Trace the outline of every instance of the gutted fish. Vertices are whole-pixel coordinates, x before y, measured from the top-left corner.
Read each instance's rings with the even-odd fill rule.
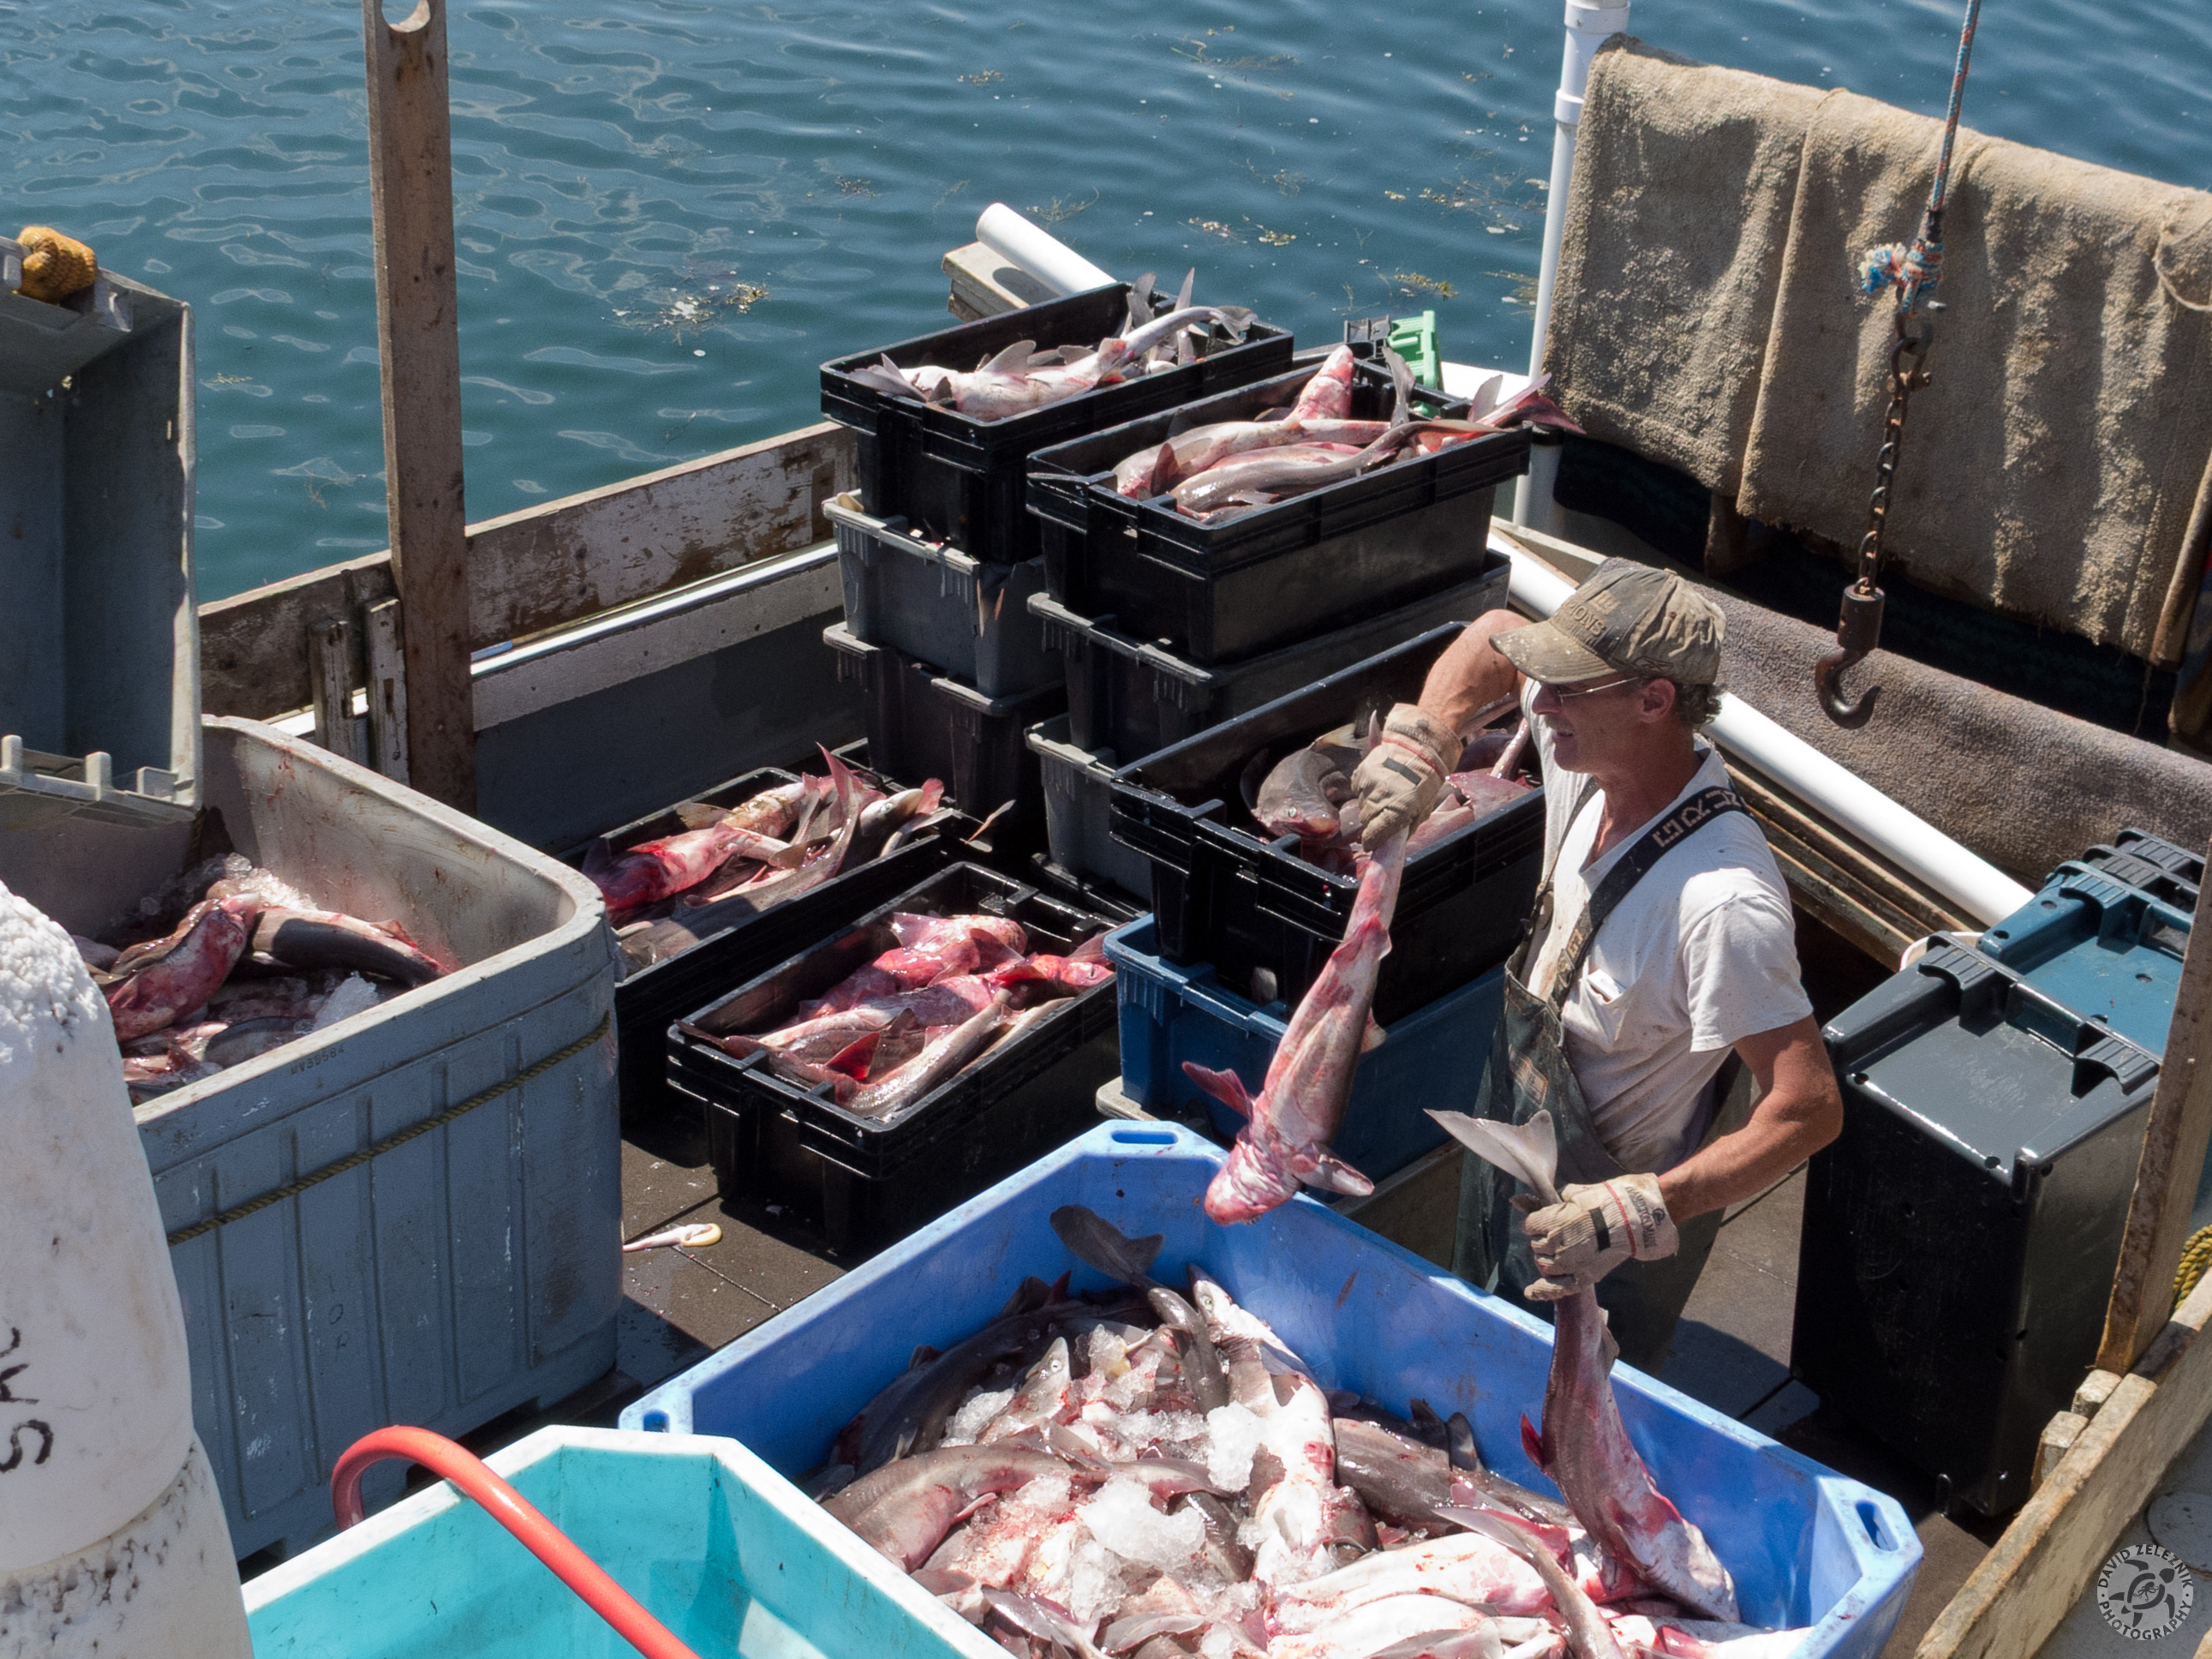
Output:
[[[1553,1302],[1555,1334],[1540,1434],[1523,1419],[1523,1438],[1532,1460],[1558,1485],[1573,1512],[1604,1550],[1632,1568],[1644,1582],[1706,1618],[1733,1621],[1739,1616],[1733,1581],[1700,1532],[1657,1489],[1620,1419],[1610,1376],[1613,1354],[1594,1291],[1586,1288]],[[1524,1125],[1513,1126],[1447,1111],[1430,1115],[1465,1146],[1513,1176],[1546,1204],[1556,1204],[1557,1142],[1549,1113],[1538,1112]]]
[[[1399,835],[1362,861],[1359,887],[1345,937],[1291,1018],[1256,1101],[1236,1075],[1184,1062],[1184,1071],[1195,1083],[1249,1120],[1205,1197],[1206,1213],[1217,1222],[1249,1221],[1289,1200],[1303,1184],[1350,1194],[1372,1192],[1372,1182],[1328,1151],[1349,1101],[1353,1073],[1360,1055],[1382,1040],[1370,1012],[1380,963],[1389,949],[1389,930],[1406,854],[1406,837]]]

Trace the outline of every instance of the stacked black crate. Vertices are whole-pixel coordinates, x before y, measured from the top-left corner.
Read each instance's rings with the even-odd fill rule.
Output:
[[[1291,356],[1289,336],[1255,322],[1237,339],[1216,325],[1193,331],[1190,362],[996,417],[896,392],[882,366],[968,372],[1025,342],[1033,354],[1097,346],[1128,331],[1131,289],[1116,285],[831,362],[822,368],[823,412],[855,432],[858,489],[832,507],[848,616],[824,633],[846,675],[861,683],[872,767],[904,783],[941,778],[951,799],[973,817],[994,819],[990,844],[1018,856],[1043,846],[1045,810],[1039,764],[1023,734],[1066,707],[1061,667],[1025,602],[1044,585],[1037,525],[1023,507],[1026,465],[1031,452],[1282,371]]]
[[[1291,370],[1262,381],[1037,452],[1030,459],[1029,504],[1042,531],[1045,592],[1028,600],[1066,668],[1068,714],[1031,731],[1029,745],[1042,759],[1051,854],[1055,864],[1145,895],[1152,883],[1146,863],[1106,830],[1114,772],[1452,621],[1505,604],[1506,562],[1487,547],[1495,486],[1527,469],[1528,433],[1500,432],[1426,453],[1415,445],[1398,461],[1275,504],[1196,517],[1132,482],[1167,440],[1218,423],[1250,421],[1291,408],[1327,356],[1316,351]],[[1349,418],[1380,422],[1392,416],[1398,395],[1385,364],[1369,356],[1353,363]],[[1464,419],[1470,406],[1431,388],[1416,388],[1413,412]]]

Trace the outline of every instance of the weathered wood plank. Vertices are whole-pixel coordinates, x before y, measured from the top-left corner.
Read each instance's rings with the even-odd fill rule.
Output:
[[[476,790],[470,670],[471,583],[465,520],[445,0],[420,0],[404,21],[387,21],[382,0],[363,0],[381,405],[392,579],[405,606],[404,656],[410,688],[408,740],[412,787],[463,811],[473,811]]]
[[[963,320],[978,320],[1057,297],[1052,289],[978,241],[948,252],[940,261],[951,285],[947,307]]]
[[[364,606],[368,713],[377,769],[389,778],[405,784],[410,776],[406,735],[406,691],[400,602],[392,598]]]
[[[313,664],[314,741],[325,749],[358,764],[366,763],[359,727],[352,711],[352,667],[355,629],[349,617],[338,616],[322,619],[311,630],[311,653]]]
[[[1808,908],[1868,955],[1893,968],[1905,945],[1939,930],[1973,930],[1972,926],[1934,895],[1859,842],[1816,817],[1785,787],[1745,765],[1731,763],[1729,775],[1762,827],[1795,896]]]
[[[2202,1334],[2212,1312],[2212,1279],[2207,1279],[2174,1314],[2135,1370],[2122,1380],[2057,1462],[1990,1552],[1921,1639],[1915,1659],[2014,1659],[2037,1652],[2088,1586],[2137,1510],[2152,1495],[2170,1462],[2212,1416],[2212,1339]]]
[[[2200,894],[2164,1050],[2165,1058],[2148,1123],[2097,1363],[2100,1368],[2119,1372],[2132,1364],[2166,1323],[2174,1281],[2212,1129],[2212,939],[2206,938],[2207,900]]]
[[[854,443],[848,429],[825,422],[476,525],[469,532],[472,650],[544,632],[750,562],[826,541],[831,532],[823,507],[854,483]],[[314,620],[393,596],[388,553],[325,568],[201,607],[204,706],[211,713],[263,718],[307,706],[312,696],[307,632]]]

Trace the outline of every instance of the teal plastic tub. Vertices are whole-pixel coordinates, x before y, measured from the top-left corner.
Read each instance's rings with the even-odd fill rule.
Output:
[[[554,1426],[534,1433],[488,1461],[702,1659],[938,1659],[976,1655],[977,1635],[732,1440]],[[255,1659],[632,1659],[635,1652],[482,1508],[441,1481],[246,1583],[244,1592]]]
[[[1484,1294],[1303,1194],[1252,1224],[1223,1228],[1206,1220],[1199,1200],[1225,1155],[1194,1133],[1163,1122],[1103,1125],[959,1207],[651,1393],[623,1413],[623,1425],[673,1433],[738,1434],[775,1468],[793,1477],[818,1464],[839,1427],[906,1366],[917,1344],[946,1346],[987,1323],[1024,1275],[1073,1272],[1077,1288],[1100,1289],[1107,1281],[1074,1262],[1048,1223],[1060,1205],[1086,1204],[1132,1237],[1160,1231],[1165,1273],[1199,1260],[1306,1359],[1322,1386],[1358,1391],[1401,1412],[1417,1394],[1442,1413],[1466,1412],[1486,1462],[1514,1479],[1546,1489],[1520,1443],[1520,1415],[1540,1413],[1551,1355],[1551,1328],[1520,1308]],[[1792,1659],[1875,1659],[1893,1630],[1922,1557],[1911,1522],[1893,1498],[1829,1470],[1625,1365],[1613,1374],[1623,1421],[1662,1491],[1699,1525],[1734,1577],[1746,1619],[1771,1626],[1814,1626]],[[964,1650],[980,1659],[1001,1652],[978,1632]],[[843,1651],[875,1659],[863,1638]]]

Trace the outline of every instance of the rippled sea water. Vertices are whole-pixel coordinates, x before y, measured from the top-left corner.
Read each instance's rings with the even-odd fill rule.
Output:
[[[946,325],[939,260],[994,198],[1030,211],[1109,271],[1199,272],[1199,298],[1247,303],[1309,340],[1334,337],[1343,317],[1432,307],[1455,358],[1524,362],[1559,53],[1559,0],[1486,0],[1382,9],[1302,0],[1191,0],[1169,8],[1005,0],[989,6],[610,0],[605,4],[470,3],[450,12],[469,516],[479,520],[816,420],[819,361]],[[209,599],[385,545],[359,11],[297,0],[132,0],[76,8],[0,2],[0,222],[56,223],[94,242],[104,263],[194,303],[199,318],[199,586]],[[2212,8],[2129,0],[1992,0],[1984,16],[1966,112],[1973,127],[2181,184],[2212,185]],[[1633,31],[1687,55],[1941,112],[1958,21],[1953,0],[1636,0]]]

